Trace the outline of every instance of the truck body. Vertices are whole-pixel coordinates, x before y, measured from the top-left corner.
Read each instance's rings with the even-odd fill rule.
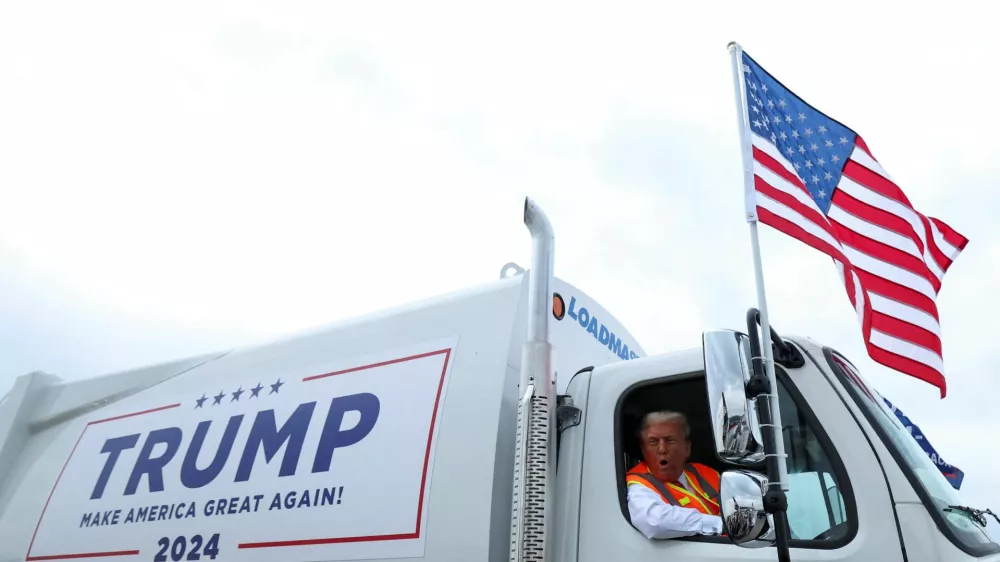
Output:
[[[485,285],[369,315],[255,347],[209,354],[90,379],[69,381],[39,371],[20,377],[0,407],[0,561],[87,560],[178,562],[182,560],[265,561],[425,560],[439,562],[538,560],[581,562],[686,560],[700,562],[775,560],[774,542],[759,540],[734,545],[733,537],[696,536],[650,541],[631,525],[623,474],[639,460],[635,431],[643,413],[656,409],[684,411],[692,425],[692,459],[722,471],[762,469],[763,464],[735,466],[718,453],[719,413],[713,405],[716,349],[709,346],[647,357],[632,335],[590,296],[557,277],[532,283],[531,276],[546,267],[533,257],[533,267]],[[965,504],[846,357],[809,339],[784,338],[803,360],[795,366],[775,365],[789,483],[787,494],[791,560],[868,562],[1000,561],[1000,549],[985,527],[952,506]],[[741,508],[723,481],[723,502]],[[526,407],[540,397],[542,405],[529,417]],[[543,310],[548,326],[539,329],[537,311]],[[551,383],[532,368],[552,371]]]

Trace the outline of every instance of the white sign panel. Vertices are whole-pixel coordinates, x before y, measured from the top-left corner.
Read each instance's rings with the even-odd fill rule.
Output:
[[[343,358],[303,371],[270,372],[227,383],[221,390],[211,376],[193,386],[191,395],[157,395],[155,390],[146,393],[156,402],[118,412],[104,413],[87,423],[51,492],[26,557],[27,561],[88,559],[160,561],[284,561],[422,557],[437,422],[458,338],[344,362]]]

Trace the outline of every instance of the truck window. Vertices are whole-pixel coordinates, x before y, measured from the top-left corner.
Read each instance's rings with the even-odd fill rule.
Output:
[[[778,388],[789,482],[788,501],[788,517],[792,538],[803,541],[823,541],[829,544],[816,545],[827,548],[848,542],[850,529],[847,504],[842,491],[846,489],[839,475],[846,479],[846,471],[835,466],[830,453],[832,447],[822,441],[815,430],[816,422],[808,418],[805,410],[799,406],[803,399],[795,392],[789,392],[783,377],[778,376]]]
[[[846,471],[833,446],[787,374],[779,366],[776,371],[789,479],[788,517],[792,535],[792,545],[796,548],[832,549],[841,547],[852,539],[857,530],[857,518],[852,489]],[[627,494],[623,474],[642,460],[635,441],[635,431],[642,416],[649,411],[664,409],[682,412],[687,416],[691,427],[692,443],[690,461],[705,464],[720,472],[734,468],[715,457],[710,414],[705,396],[704,375],[700,373],[662,382],[647,383],[634,387],[624,395],[619,403],[618,439],[620,460],[620,494],[623,515],[628,519]],[[692,536],[673,540],[685,540],[731,544],[728,539],[708,536]],[[762,463],[756,470],[766,473]]]
[[[905,427],[891,411],[877,391],[868,384],[853,364],[832,349],[826,348],[824,352],[828,363],[837,377],[892,455],[920,498],[941,532],[953,543],[968,554],[979,556],[1000,551],[995,537],[990,536],[989,528],[980,526],[961,512],[948,510],[951,505],[969,505],[970,499],[963,501]]]

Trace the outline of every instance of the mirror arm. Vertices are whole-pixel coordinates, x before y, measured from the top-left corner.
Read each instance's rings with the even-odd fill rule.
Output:
[[[747,397],[758,402],[757,412],[765,451],[767,477],[769,482],[768,491],[763,495],[764,511],[773,515],[775,527],[775,536],[779,562],[789,562],[789,527],[787,517],[787,496],[780,487],[779,469],[776,455],[777,439],[784,438],[775,429],[771,414],[770,402],[772,391],[764,366],[758,327],[759,319],[759,311],[752,307],[747,314],[747,324],[751,354],[751,376],[745,387]],[[773,345],[775,362],[782,364],[778,357],[785,354],[781,351],[786,348],[797,352],[794,347],[787,343],[772,329],[771,334]]]
[[[802,368],[805,364],[804,358],[797,348],[789,343],[784,341],[774,329],[771,325],[770,330],[774,362],[787,368]],[[747,324],[748,332],[753,342],[759,342],[759,332],[758,327],[760,323],[760,314],[758,309],[754,308],[750,308],[747,313]],[[756,358],[760,353],[755,353]]]

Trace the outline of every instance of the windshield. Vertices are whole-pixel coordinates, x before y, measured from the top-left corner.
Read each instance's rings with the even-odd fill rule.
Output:
[[[887,447],[896,455],[899,462],[905,463],[904,472],[909,468],[912,483],[924,500],[938,525],[947,527],[941,531],[960,547],[970,553],[983,554],[997,551],[998,546],[988,530],[975,522],[970,516],[959,511],[945,510],[950,506],[962,505],[983,509],[987,507],[965,503],[937,466],[923,450],[907,429],[889,408],[881,395],[867,384],[851,363],[835,352],[830,352],[828,356],[831,364],[858,404],[865,412],[868,419],[882,435]]]

